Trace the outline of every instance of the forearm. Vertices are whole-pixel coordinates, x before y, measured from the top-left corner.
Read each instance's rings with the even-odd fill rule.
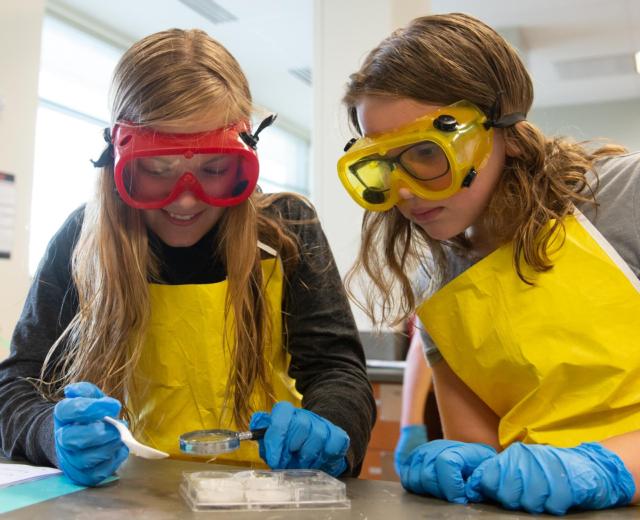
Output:
[[[23,380],[15,380],[10,382],[4,381],[0,383],[0,436],[3,454],[12,459],[25,459],[36,465],[57,465],[54,443],[52,410],[54,405],[44,400],[39,396],[31,383]]]
[[[348,467],[347,476],[355,476],[359,474],[369,441],[371,430],[375,421],[375,404],[369,384],[367,380],[347,373],[330,372],[324,374],[321,381],[316,382],[304,395],[303,406],[333,423],[346,431],[350,439],[350,446],[347,456]]]
[[[499,418],[464,382],[459,379],[444,360],[432,365],[434,385],[444,434],[445,438],[460,441],[482,443],[492,446],[497,450],[501,449],[498,436]]]
[[[431,385],[431,370],[425,361],[423,350],[423,345],[418,334],[414,334],[410,346],[407,356],[403,378],[402,397],[401,427],[424,423],[424,412],[427,395]]]
[[[601,442],[603,446],[616,454],[623,462],[625,466],[632,475],[636,488],[631,504],[635,504],[640,502],[640,453],[637,449],[640,442],[640,431],[634,431],[629,433],[609,438]]]

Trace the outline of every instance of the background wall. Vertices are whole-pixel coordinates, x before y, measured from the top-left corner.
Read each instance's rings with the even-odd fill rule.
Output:
[[[6,356],[9,338],[22,307],[29,284],[27,251],[35,134],[41,29],[45,6],[45,0],[1,0],[0,5],[0,98],[4,107],[0,113],[0,171],[16,174],[17,204],[13,249],[10,260],[0,260],[0,359]]]
[[[569,10],[574,0],[524,2],[508,6],[495,0],[469,3],[463,0],[298,0],[294,3],[272,0],[262,0],[262,8],[300,17],[312,9],[313,34],[294,33],[302,48],[305,38],[313,39],[312,88],[308,86],[309,104],[313,105],[311,129],[312,156],[311,161],[312,196],[341,272],[346,273],[357,253],[362,212],[348,197],[337,179],[335,165],[345,143],[352,136],[341,101],[348,75],[358,69],[367,52],[383,38],[416,16],[439,10],[489,9],[492,14],[472,13],[494,25],[536,59],[529,60],[531,66],[547,56],[550,44],[568,41],[569,48],[559,55],[566,58],[572,49],[585,50],[585,39],[593,40],[597,51],[609,49],[621,36],[610,30],[605,37],[594,33],[598,25],[582,31],[568,29],[581,21],[557,16],[557,9],[563,6]],[[0,113],[0,170],[17,175],[17,213],[12,259],[0,261],[0,358],[4,357],[10,336],[22,306],[29,284],[27,256],[36,111],[38,100],[38,77],[41,27],[45,9],[62,5],[89,9],[101,27],[128,27],[134,39],[159,28],[152,24],[181,24],[180,20],[168,20],[170,7],[178,2],[166,2],[167,9],[141,21],[140,29],[131,19],[123,20],[117,3],[86,0],[1,0],[0,5],[0,96],[5,107]],[[636,115],[640,113],[640,93],[633,99],[576,105],[548,106],[533,110],[529,117],[547,133],[572,135],[579,139],[607,137],[632,149],[640,149],[640,128]],[[256,48],[282,56],[301,54],[288,40],[281,42],[286,48],[266,44],[255,35],[265,30],[265,13],[259,13],[253,0],[220,0],[229,10],[235,10],[253,31],[251,41],[261,43],[245,51],[232,45],[233,52],[243,59],[243,51],[254,57]],[[536,100],[545,100],[545,91],[563,89],[565,101],[587,91],[575,82],[564,83],[548,78],[538,86]],[[225,37],[240,34],[234,24],[207,27],[193,12],[184,24],[206,27],[225,44]],[[530,17],[517,23],[526,25],[525,29],[513,26],[512,11],[521,11],[531,9]],[[371,325],[363,314],[354,309],[360,330],[371,331]],[[612,4],[629,9],[637,4],[623,0],[607,0]],[[613,76],[608,91],[624,80],[628,76]],[[261,81],[252,76],[252,87],[273,82],[276,78]],[[635,19],[625,11],[622,15],[632,28]],[[94,32],[118,41],[118,34],[108,35],[94,28]],[[604,85],[602,79],[588,81],[587,85]],[[285,100],[291,109],[299,95]],[[300,13],[289,13],[299,5],[304,7]],[[592,0],[590,12],[601,3]],[[144,0],[136,0],[135,7],[140,8]],[[555,27],[554,32],[545,28],[547,23]],[[599,20],[604,10],[595,9]],[[581,19],[590,17],[585,9]]]
[[[312,164],[313,200],[331,245],[340,271],[344,275],[352,264],[357,254],[360,238],[360,228],[363,212],[349,197],[337,178],[336,164],[346,143],[353,135],[347,123],[346,112],[341,104],[348,76],[359,68],[367,53],[396,28],[404,25],[415,17],[429,12],[429,3],[422,0],[316,0],[314,14],[314,124],[312,128]],[[371,325],[367,317],[354,305],[354,312],[360,330],[371,331]]]
[[[632,150],[640,150],[640,98],[630,100],[606,102],[594,104],[573,105],[535,109],[530,113],[529,118],[546,133],[572,136],[577,140],[605,138],[623,145]]]

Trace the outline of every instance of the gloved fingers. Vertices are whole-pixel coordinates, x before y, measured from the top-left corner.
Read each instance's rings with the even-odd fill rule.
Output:
[[[350,441],[348,434],[341,428],[327,421],[329,432],[329,437],[326,441],[324,447],[324,453],[327,460],[330,460],[344,457],[349,447]]]
[[[311,433],[312,427],[312,418],[310,414],[300,413],[295,413],[292,417],[289,427],[289,431],[287,437],[287,447],[290,452],[294,453],[299,451],[308,438]]]
[[[464,444],[452,447],[443,451],[436,457],[435,466],[439,486],[446,499],[452,502],[463,504],[468,502],[465,490],[466,480],[477,466],[489,458],[496,456],[496,452],[491,446],[475,443],[473,444]]]
[[[467,467],[467,462],[462,454],[456,449],[442,451],[436,458],[433,465],[435,469],[434,476],[435,483],[444,496],[448,501],[460,504],[467,504],[468,500],[465,493],[465,476],[463,473]]]
[[[59,452],[65,460],[79,470],[88,470],[101,465],[112,460],[117,453],[124,445],[120,439],[99,447],[80,450],[68,450],[58,445]]]
[[[432,470],[430,458],[425,461],[424,453],[420,451],[414,451],[408,462],[408,469],[405,480],[407,489],[415,493],[424,494],[426,490],[423,485],[423,481],[428,480],[428,472]]]
[[[126,446],[122,445],[112,456],[109,460],[101,463],[94,467],[87,469],[76,468],[71,460],[65,459],[63,452],[59,453],[60,467],[69,479],[78,484],[86,486],[95,486],[107,478],[115,473],[118,468],[128,456],[129,452]]]
[[[541,472],[536,471],[528,477],[526,484],[524,487],[520,502],[523,509],[530,513],[539,514],[545,512],[547,506],[547,502],[550,497],[550,490],[548,482]],[[551,504],[551,508],[555,507],[553,498]],[[563,513],[554,513],[557,514],[565,514]]]
[[[573,486],[569,479],[569,473],[560,460],[557,459],[554,452],[550,452],[549,457],[544,459],[548,464],[543,465],[540,461],[536,461],[540,469],[539,472],[547,485],[547,491],[546,499],[544,503],[544,510],[555,515],[563,515],[574,505],[578,504],[575,499]]]
[[[112,442],[120,440],[120,435],[115,427],[102,421],[97,421],[87,424],[71,424],[60,427],[55,430],[55,440],[58,445],[67,450],[82,450],[90,448],[102,446]]]
[[[275,404],[271,413],[271,423],[266,432],[264,438],[266,457],[267,464],[273,469],[281,469],[286,468],[292,456],[286,447],[287,437],[290,423],[295,412],[295,408],[288,402],[282,401]]]
[[[475,469],[467,480],[465,487],[465,493],[470,502],[482,502],[486,498],[495,500],[495,494],[490,490],[497,489],[500,478],[498,463],[497,461],[498,457],[488,459],[483,462]]]
[[[330,435],[330,429],[328,423],[316,416],[311,416],[311,428],[305,441],[299,451],[298,457],[303,467],[313,469],[319,469],[326,461],[324,451],[324,447]]]
[[[436,472],[435,461],[434,459],[429,459],[425,457],[422,464],[420,475],[419,492],[423,494],[427,494],[437,498],[444,499],[445,497]]]
[[[59,424],[74,423],[88,423],[100,420],[106,416],[117,418],[121,409],[121,405],[119,401],[110,397],[94,398],[77,397],[75,398],[67,398],[57,403],[54,409],[54,418]]]
[[[252,414],[250,421],[249,428],[253,430],[256,429],[268,428],[271,423],[271,414],[263,411],[259,411]]]
[[[339,459],[332,462],[329,462],[320,468],[330,475],[334,477],[338,477],[347,470],[347,464],[346,459],[343,457]]]
[[[83,381],[84,382],[79,382],[70,384],[65,386],[64,391],[65,397],[70,398],[80,397],[93,398],[98,398],[105,397],[105,394],[95,385],[91,383]]]

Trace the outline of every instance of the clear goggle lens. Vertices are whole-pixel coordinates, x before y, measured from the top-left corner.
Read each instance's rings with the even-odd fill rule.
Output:
[[[247,188],[249,183],[244,172],[244,159],[239,154],[231,153],[222,154],[194,154],[190,156],[176,155],[155,156],[134,158],[125,165],[123,173],[123,183],[128,195],[135,201],[144,203],[165,200],[178,188],[184,190],[201,191],[206,196],[212,199],[230,199],[241,195]]]

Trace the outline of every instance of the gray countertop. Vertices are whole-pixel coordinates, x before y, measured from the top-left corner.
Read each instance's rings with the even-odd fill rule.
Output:
[[[402,384],[404,371],[406,361],[377,360],[367,359],[366,365],[368,377],[372,383],[393,383]]]
[[[204,469],[201,463],[172,460],[151,461],[130,457],[119,472],[120,480],[102,488],[88,489],[8,513],[2,518],[29,519],[79,519],[102,520],[110,519],[127,520],[164,520],[185,518],[252,519],[262,518],[272,520],[288,519],[339,520],[347,519],[370,520],[396,520],[425,518],[468,519],[472,518],[530,519],[537,518],[525,513],[512,513],[490,505],[480,504],[461,506],[406,493],[398,483],[356,479],[345,479],[348,496],[352,502],[349,510],[309,510],[238,512],[191,512],[177,491],[184,471],[198,471]],[[640,511],[636,506],[615,510],[572,514],[570,518],[606,518],[618,520],[640,517]],[[207,469],[223,469],[223,467],[210,464]]]

